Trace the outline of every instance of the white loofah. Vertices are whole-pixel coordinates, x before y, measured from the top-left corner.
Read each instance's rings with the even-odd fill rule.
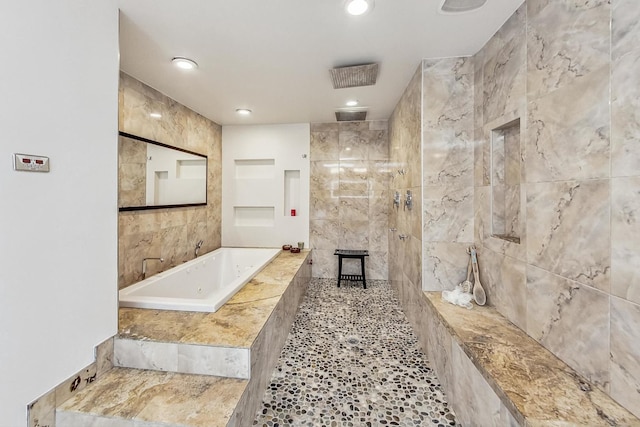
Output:
[[[473,299],[473,295],[470,293],[464,292],[461,285],[457,285],[453,291],[442,291],[442,299],[452,304],[464,307],[468,309],[472,309],[473,305],[471,302]]]

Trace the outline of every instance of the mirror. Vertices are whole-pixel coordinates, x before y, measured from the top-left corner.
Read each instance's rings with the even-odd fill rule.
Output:
[[[207,156],[203,155],[123,132],[119,132],[118,194],[119,200],[119,210],[123,211],[207,205]]]

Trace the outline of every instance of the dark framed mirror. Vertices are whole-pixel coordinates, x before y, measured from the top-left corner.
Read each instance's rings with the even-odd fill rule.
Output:
[[[125,211],[207,205],[207,156],[134,135],[119,131],[118,164],[118,201],[119,211]]]

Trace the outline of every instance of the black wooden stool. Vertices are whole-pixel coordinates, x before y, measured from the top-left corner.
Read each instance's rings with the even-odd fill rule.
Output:
[[[342,280],[357,281],[362,281],[364,289],[366,289],[365,259],[364,258],[369,255],[367,250],[356,250],[336,249],[333,255],[337,255],[339,258],[338,288]],[[342,263],[344,258],[360,259],[361,265],[361,275],[352,275],[342,274]]]

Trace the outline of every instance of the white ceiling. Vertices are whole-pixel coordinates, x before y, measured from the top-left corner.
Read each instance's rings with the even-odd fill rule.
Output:
[[[347,16],[341,0],[121,0],[120,49],[122,70],[221,125],[320,122],[336,121],[334,112],[350,99],[357,99],[368,109],[368,120],[388,119],[408,82],[423,58],[466,56],[476,53],[524,0],[489,0],[480,10],[458,15],[445,15],[438,12],[441,0],[377,0],[372,12],[360,17]],[[378,61],[380,69],[376,86],[333,90],[328,69],[333,67],[360,64]],[[170,61],[175,56],[187,56],[199,63],[199,68],[189,72],[175,68]],[[248,108],[254,111],[250,117],[242,117],[235,113],[236,108]]]

